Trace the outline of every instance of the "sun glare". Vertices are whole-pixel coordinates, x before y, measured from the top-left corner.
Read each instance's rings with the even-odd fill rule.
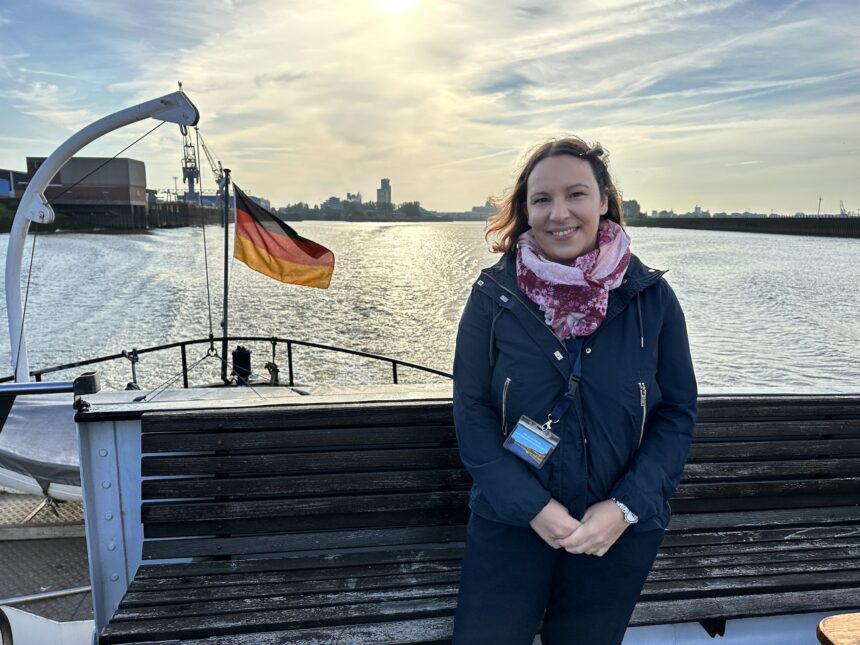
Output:
[[[420,0],[376,0],[376,5],[379,10],[386,13],[403,13],[414,7]]]

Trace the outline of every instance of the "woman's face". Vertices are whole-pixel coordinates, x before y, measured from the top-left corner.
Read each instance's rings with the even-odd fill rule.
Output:
[[[588,161],[568,155],[546,157],[538,163],[528,177],[526,202],[528,222],[538,244],[545,255],[553,261],[569,263],[597,247],[597,234],[601,215],[605,215],[608,209],[608,202],[605,196],[601,196],[592,168]]]

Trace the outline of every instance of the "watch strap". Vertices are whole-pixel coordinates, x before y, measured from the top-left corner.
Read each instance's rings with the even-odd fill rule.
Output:
[[[625,522],[629,524],[636,524],[639,520],[638,516],[629,509],[624,503],[620,501],[615,498],[611,498],[612,500],[618,507],[622,511],[624,518]]]

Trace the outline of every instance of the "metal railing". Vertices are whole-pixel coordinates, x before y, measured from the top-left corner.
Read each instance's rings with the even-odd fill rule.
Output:
[[[294,347],[305,347],[364,358],[389,363],[392,368],[392,384],[399,384],[398,368],[403,367],[447,378],[453,378],[452,374],[429,367],[377,354],[311,342],[272,336],[228,336],[227,342],[266,342],[271,344],[272,352],[272,364],[276,365],[277,351],[280,346],[286,346],[288,377],[287,385],[291,387],[295,385],[295,366]],[[224,337],[207,337],[205,338],[181,341],[140,349],[134,348],[130,351],[124,350],[118,353],[99,357],[30,371],[30,375],[38,382],[42,381],[43,376],[52,373],[122,359],[131,361],[133,383],[136,382],[135,365],[141,355],[179,348],[182,368],[183,388],[189,388],[188,347],[207,344],[211,346],[223,342]],[[15,376],[0,377],[0,383],[13,381]]]

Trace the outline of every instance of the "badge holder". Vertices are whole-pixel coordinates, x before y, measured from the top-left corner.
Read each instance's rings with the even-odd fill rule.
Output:
[[[525,416],[521,416],[514,429],[503,443],[503,447],[536,468],[541,468],[558,445],[560,440],[558,436],[551,431],[552,420],[542,425]]]

